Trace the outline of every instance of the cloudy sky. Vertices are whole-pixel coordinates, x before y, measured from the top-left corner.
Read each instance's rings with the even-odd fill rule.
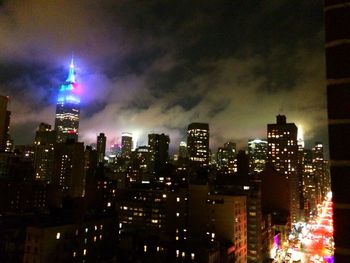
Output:
[[[78,81],[83,90],[80,126],[80,140],[89,143],[95,142],[97,134],[104,132],[110,142],[119,142],[122,131],[133,132],[139,145],[147,143],[147,134],[151,132],[170,134],[172,148],[176,149],[180,140],[185,140],[187,125],[192,122],[209,122],[212,149],[230,140],[238,143],[239,147],[245,147],[248,138],[266,138],[266,123],[274,123],[276,114],[285,114],[288,122],[294,122],[303,129],[308,147],[318,140],[327,143],[326,114],[325,64],[324,59],[323,0],[262,0],[200,0],[196,1],[170,0],[127,1],[101,0],[62,0],[58,1],[36,0],[0,0],[0,94],[10,96],[11,132],[16,144],[32,143],[37,125],[42,121],[54,125],[55,101],[59,86],[66,78],[72,52],[74,53]]]

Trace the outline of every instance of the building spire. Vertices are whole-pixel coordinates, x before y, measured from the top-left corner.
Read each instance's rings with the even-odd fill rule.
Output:
[[[76,79],[75,81],[75,75],[74,60],[74,56],[72,52],[72,56],[70,65],[69,72],[66,82],[73,83],[75,83]]]

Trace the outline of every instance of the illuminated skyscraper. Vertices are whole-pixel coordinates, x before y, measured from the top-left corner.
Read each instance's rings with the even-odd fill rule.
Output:
[[[209,125],[206,123],[192,123],[188,126],[187,137],[187,147],[189,159],[193,164],[197,164],[201,166],[205,166],[209,164]]]
[[[132,134],[127,132],[123,132],[122,134],[121,143],[122,153],[122,157],[130,157],[131,155],[133,145]]]
[[[65,142],[68,138],[76,141],[78,140],[79,116],[80,112],[80,100],[78,88],[75,77],[75,71],[74,64],[72,59],[70,66],[68,77],[64,83],[60,87],[58,96],[57,101],[55,123],[55,129],[57,132],[57,142]]]
[[[268,161],[274,164],[277,171],[288,179],[290,190],[290,210],[291,222],[293,223],[299,220],[300,211],[299,196],[299,178],[297,173],[298,159],[297,130],[297,126],[293,123],[286,123],[286,116],[282,115],[277,115],[277,124],[268,124],[267,128],[268,146]]]

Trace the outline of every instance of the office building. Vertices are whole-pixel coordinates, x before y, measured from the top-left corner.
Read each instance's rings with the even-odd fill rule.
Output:
[[[350,49],[350,32],[347,25],[350,23],[350,0],[324,0],[325,27],[326,66],[327,84],[328,127],[329,137],[330,168],[331,172],[331,185],[333,196],[334,210],[334,230],[335,252],[335,262],[348,262],[350,255],[350,236],[347,230],[350,229],[350,197],[348,189],[348,185],[350,185],[350,148],[350,110],[349,106],[350,96],[350,69],[349,65]]]
[[[78,139],[79,118],[80,112],[80,103],[79,88],[75,76],[75,71],[73,60],[70,65],[68,77],[64,83],[60,87],[58,96],[57,101],[56,110],[55,125],[55,129],[57,132],[57,142],[63,143],[67,140],[72,140],[77,141]]]
[[[219,147],[217,153],[217,165],[219,170],[225,173],[230,174],[237,172],[236,148],[236,144],[232,142],[228,142],[223,145],[223,147]]]
[[[192,123],[188,126],[187,135],[187,150],[190,162],[195,165],[202,166],[207,166],[209,163],[209,125],[206,123]]]
[[[286,116],[282,115],[278,115],[276,124],[268,124],[267,128],[268,146],[268,161],[272,163],[277,171],[289,181],[290,193],[290,211],[291,223],[298,222],[300,215],[300,207],[299,184],[299,176],[297,172],[298,162],[297,128],[295,124],[286,122]]]

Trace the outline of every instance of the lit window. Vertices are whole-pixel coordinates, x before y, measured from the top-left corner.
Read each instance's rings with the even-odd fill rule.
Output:
[[[176,217],[179,217],[180,215],[180,213],[176,213]]]
[[[84,249],[83,252],[84,257],[87,253],[87,249]]]
[[[180,198],[178,196],[176,200],[178,202],[180,202]]]
[[[191,253],[191,260],[194,260],[195,258],[195,254],[193,253]]]
[[[73,252],[73,257],[76,257],[76,252]]]
[[[147,245],[144,245],[144,252],[147,252]]]
[[[60,232],[57,232],[56,237],[57,240],[60,239]]]

